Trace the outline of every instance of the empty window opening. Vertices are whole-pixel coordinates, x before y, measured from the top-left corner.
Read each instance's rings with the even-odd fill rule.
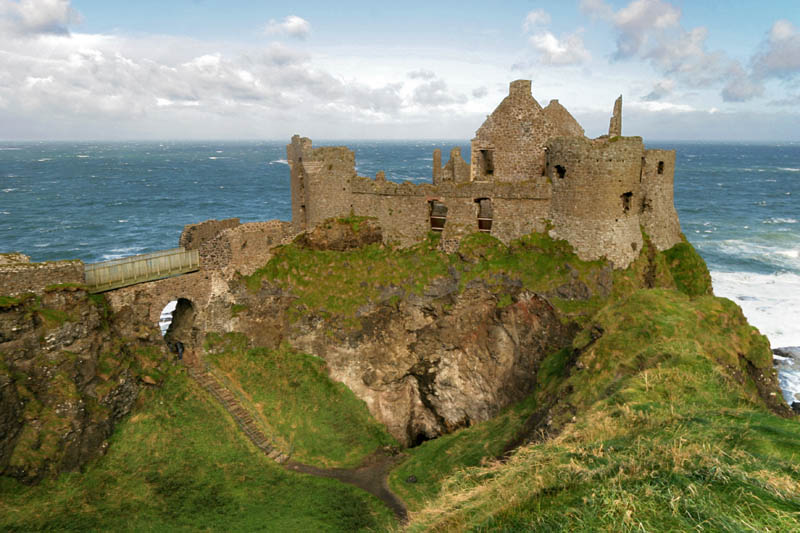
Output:
[[[556,165],[555,168],[557,175],[559,179],[564,179],[566,174],[566,168],[560,165]]]
[[[494,150],[490,149],[483,149],[479,151],[480,155],[479,167],[481,170],[481,176],[493,176],[494,172]]]
[[[490,233],[491,231],[493,219],[493,212],[491,200],[487,198],[475,199],[475,201],[478,205],[478,231],[486,233]]]
[[[430,222],[431,230],[439,232],[443,231],[446,221],[448,208],[442,203],[433,199],[430,203]]]
[[[664,170],[664,161],[659,161],[657,167],[657,173],[659,174],[663,174]]]
[[[631,192],[626,192],[621,195],[623,210],[624,213],[626,213],[630,210],[633,193]]]

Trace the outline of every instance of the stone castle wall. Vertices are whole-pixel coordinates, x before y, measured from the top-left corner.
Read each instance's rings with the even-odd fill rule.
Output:
[[[551,141],[548,154],[548,171],[553,187],[553,195],[550,207],[550,216],[553,226],[552,235],[568,240],[572,244],[581,259],[592,260],[607,257],[617,266],[627,266],[640,252],[642,244],[638,206],[641,202],[640,180],[644,148],[641,137],[619,137],[614,140],[605,139],[591,140],[579,137],[561,137]]]
[[[478,130],[472,142],[471,165],[463,161],[458,148],[452,150],[448,163],[442,166],[441,149],[433,152],[432,184],[393,183],[380,171],[374,180],[356,176],[353,152],[344,147],[313,148],[311,140],[295,136],[286,148],[292,176],[293,225],[295,232],[312,228],[326,219],[352,214],[375,217],[383,229],[383,241],[407,246],[423,240],[429,231],[442,231],[442,248],[454,249],[463,236],[481,230],[505,242],[552,224],[552,236],[568,240],[583,260],[607,258],[622,269],[638,256],[643,246],[642,226],[660,251],[680,242],[680,228],[672,197],[675,152],[645,149],[641,137],[622,137],[622,99],[616,99],[609,134],[593,140],[585,137],[582,127],[556,99],[543,109],[532,96],[528,79],[511,82],[509,94]]]
[[[272,256],[271,250],[276,246],[285,242],[286,238],[294,235],[291,223],[277,220],[263,222],[247,223],[221,231],[217,236],[203,244],[200,250],[201,263],[204,269],[214,269],[235,272],[245,275],[250,275],[258,268],[267,263]]]
[[[183,230],[179,239],[179,245],[187,250],[200,249],[203,244],[217,236],[221,231],[238,226],[240,222],[239,218],[230,218],[222,220],[209,220],[199,223],[186,225]]]
[[[348,213],[351,206],[351,181],[356,177],[354,153],[345,147],[331,147],[313,148],[310,139],[293,136],[291,144],[287,146],[287,160],[290,166],[292,193],[292,202],[293,222],[297,232],[312,228],[326,219]]]
[[[62,261],[38,263],[18,262],[0,265],[0,294],[10,296],[31,292],[40,292],[50,285],[69,283],[83,284],[84,280],[84,263],[76,259],[68,261]]]
[[[668,249],[681,241],[681,232],[679,220],[674,204],[674,185],[675,151],[648,149],[645,153],[642,176],[642,201],[640,209],[642,225],[656,247],[660,250]]]

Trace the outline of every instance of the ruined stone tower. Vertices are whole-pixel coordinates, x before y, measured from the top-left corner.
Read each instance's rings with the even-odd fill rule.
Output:
[[[643,227],[659,250],[667,249],[681,240],[680,228],[673,202],[674,151],[646,150],[640,137],[622,137],[622,96],[615,101],[608,134],[593,140],[585,137],[583,128],[556,99],[543,109],[532,96],[530,80],[517,80],[510,83],[509,94],[479,128],[471,143],[470,163],[466,163],[457,147],[451,151],[449,161],[442,167],[441,149],[433,152],[432,184],[397,183],[385,179],[382,172],[374,179],[356,176],[353,152],[344,147],[313,148],[310,139],[294,136],[286,151],[291,170],[293,226],[297,230],[310,229],[327,218],[353,214],[376,217],[383,229],[384,241],[408,246],[421,240],[431,231],[442,232],[442,247],[452,251],[463,236],[478,231],[489,233],[504,242],[550,227],[551,236],[568,240],[582,260],[609,259],[616,268],[624,268],[640,254]]]

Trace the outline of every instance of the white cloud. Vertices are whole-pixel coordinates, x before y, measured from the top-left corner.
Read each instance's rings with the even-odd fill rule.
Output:
[[[484,86],[482,86],[472,90],[472,96],[477,99],[483,98],[484,97],[488,95],[488,88]]]
[[[709,51],[707,47],[708,29],[700,26],[688,30],[681,26],[681,10],[664,0],[634,0],[616,12],[603,0],[583,0],[581,6],[584,11],[609,22],[617,33],[616,50],[613,57],[617,60],[639,59],[648,61],[662,75],[673,83],[692,88],[720,87],[723,100],[731,102],[743,102],[763,94],[764,88],[761,82],[745,72],[741,64],[722,51]],[[793,29],[783,24],[772,31],[772,39],[758,63],[765,65],[775,65],[772,60],[790,67],[795,58],[800,56],[800,50],[793,56]],[[643,100],[657,101],[675,88],[655,87]],[[767,72],[772,67],[764,67]]]
[[[306,39],[311,33],[311,25],[307,20],[295,15],[290,15],[279,22],[273,19],[269,21],[266,28],[266,32],[271,35],[286,35],[300,39]]]
[[[661,0],[635,0],[614,14],[612,18],[613,23],[618,32],[616,57],[632,57],[641,51],[650,38],[659,38],[661,32],[676,27],[681,15],[680,10]]]
[[[411,100],[415,104],[424,107],[438,107],[447,106],[453,104],[461,104],[466,102],[466,98],[462,95],[450,91],[445,81],[440,79],[431,79],[419,85],[414,89]]]
[[[766,41],[762,46],[760,52],[753,57],[753,71],[756,76],[763,78],[770,77],[787,78],[792,77],[800,73],[800,32],[789,20],[778,20],[773,25]]]
[[[750,76],[737,64],[731,70],[729,81],[723,89],[721,93],[724,101],[729,102],[742,102],[750,100],[764,93],[764,88],[762,83]]]
[[[43,34],[69,34],[68,26],[73,23],[79,22],[81,18],[78,12],[71,7],[69,0],[0,0],[0,30],[9,35],[28,36]]]
[[[523,29],[527,32],[538,26],[546,26],[551,22],[551,18],[549,14],[542,9],[538,9],[529,12],[526,17],[523,23]]]
[[[687,104],[681,104],[657,101],[642,101],[638,102],[625,103],[626,108],[639,111],[656,112],[679,113],[687,113],[697,111],[695,108]]]
[[[542,63],[557,66],[575,65],[580,64],[590,59],[590,54],[585,48],[582,38],[578,32],[562,36],[560,39],[548,31],[544,31],[530,37],[530,43],[539,54],[539,58]]]
[[[654,85],[650,93],[643,97],[643,101],[656,101],[661,100],[673,92],[676,85],[674,81],[669,79],[662,79]]]
[[[537,53],[539,62],[547,65],[558,66],[577,65],[585,62],[591,58],[584,45],[581,35],[582,29],[557,37],[551,32],[541,27],[550,23],[550,15],[541,8],[528,13],[523,23],[523,27],[526,32],[536,30],[535,34],[529,37],[529,42]],[[513,65],[512,70],[524,68],[526,66],[524,62]]]
[[[432,71],[424,69],[418,69],[408,73],[407,76],[411,79],[415,79],[430,80],[435,78],[436,74]]]

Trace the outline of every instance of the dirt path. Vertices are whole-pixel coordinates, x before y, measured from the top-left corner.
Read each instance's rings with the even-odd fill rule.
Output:
[[[407,510],[402,500],[398,497],[388,488],[387,479],[390,469],[402,459],[401,455],[390,456],[380,452],[375,452],[364,460],[360,466],[353,468],[321,468],[294,462],[290,462],[284,465],[287,469],[320,477],[330,478],[359,487],[380,499],[393,511],[399,520],[403,521],[407,520]]]

